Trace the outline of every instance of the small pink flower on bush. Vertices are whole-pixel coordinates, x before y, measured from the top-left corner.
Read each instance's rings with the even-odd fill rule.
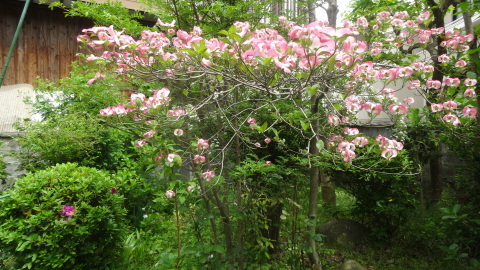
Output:
[[[467,65],[466,61],[462,60],[460,60],[456,62],[455,65],[456,68],[462,68],[466,66]]]
[[[467,88],[464,93],[464,96],[467,97],[475,97],[476,95],[475,90],[472,88]]]
[[[204,163],[206,160],[205,156],[199,155],[195,155],[193,161],[195,164]]]
[[[64,216],[72,217],[73,215],[76,211],[75,207],[73,206],[68,206],[64,205],[63,207],[62,205],[63,211],[59,212]]]
[[[202,173],[202,178],[206,180],[208,182],[210,182],[215,175],[215,172],[213,171],[207,170],[206,172]]]
[[[477,113],[477,110],[475,108],[465,107],[462,111],[463,114],[468,118],[475,118]]]
[[[265,138],[264,140],[266,144],[269,144],[271,141],[271,139],[269,138]]]
[[[340,118],[339,120],[338,116],[334,115],[329,115],[328,117],[328,121],[330,125],[337,126],[340,124]]]
[[[187,192],[192,193],[196,188],[194,186],[190,185],[187,187]]]
[[[452,110],[457,109],[457,103],[455,101],[451,100],[448,101],[443,103],[443,108],[447,110]]]
[[[467,78],[466,80],[465,78],[464,84],[467,86],[473,86],[477,84],[477,80],[475,79],[471,79]]]
[[[112,187],[111,189],[111,193],[114,194],[118,192],[117,188],[116,187]]]
[[[269,165],[273,164],[272,163],[271,161],[265,161],[264,164]]]
[[[357,137],[355,138],[351,141],[351,142],[356,145],[360,147],[363,147],[368,144],[368,139],[365,137]]]
[[[405,105],[397,104],[392,104],[390,105],[389,106],[389,111],[394,114],[405,114],[407,113],[407,109]]]
[[[433,103],[432,102],[431,107],[432,112],[438,112],[443,110],[443,104],[440,103],[436,104],[438,103]]]
[[[103,78],[107,77],[99,72],[97,72],[94,78],[90,79],[87,83],[87,85],[90,85],[94,83],[97,79],[102,78]]]
[[[197,149],[199,150],[203,150],[208,149],[209,145],[208,140],[200,139],[197,142]]]
[[[261,144],[258,142],[257,142],[253,144],[257,147],[261,147]]]
[[[462,124],[461,123],[456,115],[451,113],[450,111],[448,114],[443,117],[443,120],[446,122],[452,123],[455,126],[460,125],[458,124]]]
[[[408,106],[414,103],[414,99],[413,97],[409,97],[404,99],[403,100],[402,102],[406,105]]]
[[[167,116],[175,117],[179,117],[180,116],[186,115],[186,111],[183,109],[178,109],[174,110],[168,110],[167,112]]]
[[[349,162],[356,157],[356,153],[354,151],[350,150],[343,150],[345,151],[341,151],[341,155],[344,161],[345,162]]]
[[[441,87],[441,82],[437,80],[427,80],[426,85],[427,88],[430,89],[440,89]]]
[[[182,136],[184,132],[183,131],[182,129],[175,129],[174,131],[174,135],[177,136]]]
[[[248,117],[246,121],[248,123],[252,125],[256,125],[256,119],[251,117]]]
[[[344,134],[349,135],[357,135],[359,132],[360,131],[356,128],[351,128],[345,127],[343,131]]]
[[[170,198],[174,197],[176,194],[173,190],[168,190],[167,192],[166,190],[165,197]]]
[[[137,141],[135,145],[138,147],[143,147],[146,143],[146,141],[144,140],[139,140],[141,141]]]
[[[443,81],[446,86],[454,86],[456,87],[460,85],[460,79],[455,77],[456,78],[448,78],[448,77],[443,80]]]
[[[143,134],[143,137],[146,138],[152,138],[156,132],[157,131],[151,130]]]
[[[381,156],[388,160],[397,156],[398,152],[396,149],[388,148],[384,148],[382,151]]]
[[[167,158],[167,162],[173,163],[174,162],[175,154],[171,153],[169,154],[168,154]]]

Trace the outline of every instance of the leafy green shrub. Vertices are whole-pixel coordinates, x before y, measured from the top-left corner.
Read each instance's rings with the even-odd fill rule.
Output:
[[[40,123],[28,122],[20,129],[25,132],[25,136],[19,137],[18,141],[21,147],[18,156],[21,162],[21,167],[30,171],[38,169],[44,169],[59,163],[74,162],[84,166],[94,166],[96,158],[100,155],[100,147],[98,147],[101,131],[99,125],[93,120],[77,116],[71,115],[60,120],[62,121],[51,120]]]
[[[85,166],[115,171],[127,165],[127,164],[134,154],[131,145],[131,135],[113,128],[107,127],[97,119],[93,119],[86,117],[72,114],[57,118],[51,118],[40,123],[36,122],[26,122],[18,128],[24,132],[24,136],[16,138],[21,148],[16,154],[21,163],[21,167],[29,171],[33,171],[46,168],[57,164],[70,162]]]
[[[6,168],[6,164],[3,159],[3,157],[0,153],[0,184],[5,184],[6,179],[8,174],[7,175]],[[3,144],[0,140],[0,149],[2,148]]]
[[[369,226],[377,237],[387,237],[397,230],[400,225],[404,223],[408,213],[414,209],[416,198],[419,192],[419,186],[412,163],[406,153],[401,151],[398,156],[390,160],[385,159],[379,156],[370,149],[357,149],[359,156],[352,163],[352,165],[347,164],[331,165],[327,164],[329,173],[336,185],[355,197],[355,204],[350,214],[356,219]]]
[[[14,256],[18,267],[24,267],[40,269],[103,269],[115,265],[119,255],[122,251],[123,237],[127,228],[124,217],[127,211],[123,208],[124,198],[112,188],[122,184],[115,181],[108,173],[91,168],[81,167],[75,164],[68,163],[55,166],[46,170],[30,173],[16,182],[12,190],[8,191],[11,196],[0,201],[0,242],[4,249]]]

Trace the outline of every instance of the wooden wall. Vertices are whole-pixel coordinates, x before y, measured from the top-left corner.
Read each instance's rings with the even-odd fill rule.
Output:
[[[70,70],[69,65],[73,61],[78,50],[76,36],[81,33],[81,30],[92,26],[93,24],[90,20],[82,18],[65,17],[62,10],[51,10],[46,6],[32,3],[29,8],[25,18],[21,33],[18,40],[2,85],[8,85],[24,83],[33,84],[37,76],[51,80],[55,80],[66,77]],[[3,69],[13,37],[19,21],[25,2],[10,0],[0,0],[0,68]]]

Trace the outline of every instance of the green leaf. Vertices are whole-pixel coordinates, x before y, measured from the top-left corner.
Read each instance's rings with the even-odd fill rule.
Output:
[[[467,78],[474,79],[478,78],[477,77],[477,74],[473,72],[469,71],[466,73]]]
[[[455,204],[453,208],[452,209],[452,213],[456,214],[460,211],[461,205],[459,204]]]
[[[25,250],[26,246],[31,242],[28,241],[26,241],[20,244],[19,242],[19,244],[15,250],[17,251],[21,251]]]
[[[301,120],[300,121],[301,125],[304,130],[306,130],[310,127],[310,123],[309,122],[305,122]]]
[[[308,94],[310,97],[315,95],[320,87],[318,84],[314,84],[316,85],[308,86],[307,85],[306,90]]]
[[[467,54],[472,54],[480,52],[480,48],[476,48],[478,49],[475,49],[467,51]]]
[[[260,132],[264,132],[268,127],[268,123],[266,122],[264,123],[259,127],[256,129]]]
[[[316,143],[316,146],[320,152],[324,147],[324,142],[322,140],[318,140]]]
[[[214,251],[221,254],[225,253],[225,249],[221,246],[219,245],[214,245],[213,247],[213,251]]]
[[[178,199],[181,204],[183,204],[185,202],[186,198],[183,196],[178,196]]]
[[[225,30],[222,30],[218,32],[219,34],[228,36],[229,34],[230,33]]]

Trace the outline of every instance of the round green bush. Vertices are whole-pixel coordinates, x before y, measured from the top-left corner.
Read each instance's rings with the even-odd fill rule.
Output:
[[[128,230],[125,219],[126,211],[123,205],[124,197],[115,191],[119,183],[106,172],[92,168],[82,167],[71,163],[67,163],[34,173],[27,174],[24,178],[18,179],[12,190],[7,192],[12,196],[0,199],[0,241],[3,251],[9,252],[15,258],[16,268],[53,269],[114,269],[122,250],[124,233]]]

